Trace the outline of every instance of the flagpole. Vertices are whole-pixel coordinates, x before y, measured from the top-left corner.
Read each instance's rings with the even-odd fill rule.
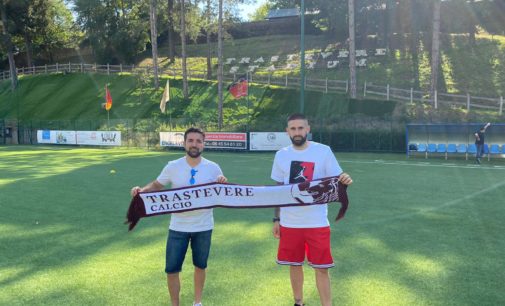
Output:
[[[247,131],[249,131],[250,119],[250,109],[249,92],[249,72],[246,72],[246,77],[247,85],[247,93],[246,97],[247,103],[247,110],[248,120],[247,127]]]
[[[170,102],[168,107],[169,107],[168,111],[169,109],[169,118],[170,132],[172,128],[172,118],[171,114],[170,105],[171,104]]]
[[[112,98],[108,89],[107,84],[105,86],[105,101],[106,99],[105,107],[107,111],[107,130],[110,130],[110,115],[109,117],[110,110],[112,106]]]
[[[170,111],[169,115],[170,127],[170,132],[172,128],[172,119],[170,105],[169,106],[169,111]],[[168,89],[167,95],[168,93],[168,97],[170,97],[170,86]]]

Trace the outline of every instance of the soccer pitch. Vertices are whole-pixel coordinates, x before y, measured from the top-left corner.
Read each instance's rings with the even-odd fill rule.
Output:
[[[146,184],[157,176],[167,161],[182,156],[182,151],[157,152],[129,149],[93,149],[32,146],[0,147],[0,305],[168,305],[168,297],[164,267],[165,242],[169,216],[143,218],[131,233],[123,223],[130,198],[129,191],[132,186]],[[472,161],[412,158],[407,160],[404,155],[361,153],[335,153],[341,165],[353,178],[354,183],[348,190],[350,204],[345,218],[332,226],[332,247],[336,267],[331,269],[333,304],[338,305],[498,305],[505,300],[504,280],[505,233],[505,161],[498,159],[475,166]],[[288,268],[275,265],[277,242],[271,235],[273,209],[215,209],[215,226],[203,305],[293,305]],[[230,182],[244,184],[273,184],[269,176],[274,153],[247,153],[205,152],[203,156],[220,164]],[[191,258],[188,252],[182,274],[181,303],[191,305],[193,295]],[[307,305],[320,305],[312,269],[305,266],[305,301]],[[335,218],[340,205],[330,204],[329,221]]]

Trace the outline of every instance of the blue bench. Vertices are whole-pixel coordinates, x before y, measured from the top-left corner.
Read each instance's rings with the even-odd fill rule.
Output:
[[[469,156],[475,156],[477,149],[475,144],[458,144],[452,143],[448,144],[440,143],[437,144],[433,143],[426,144],[422,143],[410,143],[408,146],[408,154],[409,156],[414,153],[419,153],[423,155],[427,159],[429,154],[443,155],[447,160],[450,154],[464,154],[467,161]],[[493,144],[485,144],[483,154],[487,154],[488,160],[490,160],[492,155],[505,155],[505,145]]]
[[[491,155],[494,155],[503,154],[505,149],[505,145],[502,146],[501,151],[500,149],[500,145],[496,144],[491,144],[489,148],[488,161],[490,160]]]

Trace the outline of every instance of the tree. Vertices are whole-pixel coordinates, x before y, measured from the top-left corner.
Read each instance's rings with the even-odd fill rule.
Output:
[[[311,12],[318,12],[317,17],[314,21],[316,26],[327,31],[329,36],[336,37],[346,37],[346,31],[347,27],[346,22],[347,2],[342,0],[311,0],[305,2],[306,11]],[[300,0],[276,0],[274,1],[269,1],[272,9],[300,7]]]
[[[433,5],[433,16],[432,23],[433,21],[432,34],[432,41],[431,64],[431,96],[434,97],[437,89],[438,75],[438,70],[440,62],[440,20],[441,4],[440,0],[434,0]]]
[[[475,45],[475,41],[476,27],[477,22],[475,16],[477,12],[475,11],[474,10],[474,0],[467,0],[466,6],[469,12],[469,15],[467,21],[468,31],[469,37],[469,41],[471,45]]]
[[[158,63],[158,59],[157,36],[157,26],[156,22],[157,22],[156,14],[157,0],[150,0],[150,19],[151,39],[151,43],[153,62],[154,85],[156,90],[158,90],[159,86]]]
[[[181,8],[181,13],[180,17],[181,21],[181,29],[180,33],[181,37],[181,58],[182,64],[183,86],[183,95],[185,99],[189,98],[188,80],[187,75],[187,65],[186,42],[186,24],[185,17],[186,13],[185,6],[185,0],[181,0],[180,4]]]
[[[383,40],[385,44],[385,47],[389,52],[391,48],[391,31],[392,27],[391,26],[392,20],[391,16],[392,4],[392,0],[386,0],[385,3],[385,8],[383,16],[384,16],[384,23]]]
[[[414,88],[419,88],[419,32],[418,17],[417,19],[418,13],[418,7],[419,5],[418,0],[410,0],[410,20],[411,24],[410,29],[410,50],[412,58],[412,66],[413,76],[412,74],[413,84]]]
[[[175,60],[175,39],[174,20],[173,16],[174,12],[174,0],[168,0],[167,4],[168,18],[168,35],[169,53],[168,57],[170,62],[173,63]]]
[[[139,52],[144,51],[149,40],[149,36],[146,29],[148,29],[148,2],[144,1],[91,0],[74,0],[74,9],[78,16],[77,20],[86,36],[86,41],[92,48],[94,54],[98,61],[110,63],[130,63],[134,61],[136,56]]]
[[[272,6],[272,4],[268,2],[266,2],[261,5],[252,13],[248,15],[249,19],[252,21],[261,21],[266,19],[270,10]]]
[[[348,7],[349,41],[349,57],[350,79],[350,94],[351,98],[356,98],[357,85],[356,78],[356,63],[355,40],[355,33],[354,10],[354,0],[348,0]]]
[[[206,74],[207,79],[211,79],[212,75],[212,57],[211,38],[211,34],[212,18],[211,20],[212,11],[211,0],[207,0],[206,13],[205,11],[206,17],[206,25],[205,30],[206,34],[207,54],[207,76]]]
[[[48,27],[49,23],[47,18],[48,6],[48,2],[43,0],[36,0],[30,3],[25,2],[17,14],[17,28],[21,37],[22,35],[25,44],[26,62],[26,66],[33,66],[33,40],[36,39],[37,34],[41,34]],[[19,3],[23,3],[21,0]]]
[[[75,47],[80,36],[74,25],[71,13],[62,0],[19,0],[17,1],[6,1],[6,14],[11,42],[14,48],[24,52],[25,59],[18,57],[16,61],[23,66],[33,66],[34,62],[40,59],[47,60],[47,57],[52,59],[52,52],[56,49]]]
[[[219,0],[218,11],[218,76],[217,74],[218,80],[218,127],[220,131],[222,129],[223,121],[223,0]]]
[[[16,68],[13,51],[13,46],[11,36],[8,29],[8,25],[7,12],[8,7],[5,0],[0,0],[0,17],[2,30],[1,35],[2,33],[2,44],[6,49],[5,51],[8,55],[9,67],[11,83],[11,89],[14,90],[17,86],[18,81]]]
[[[47,3],[47,4],[44,18],[37,27],[33,41],[34,51],[38,53],[44,52],[53,62],[53,52],[58,49],[67,48],[73,48],[77,46],[82,37],[82,33],[77,28],[76,24],[74,23],[72,13],[65,5],[62,0],[42,0]],[[41,7],[38,11],[44,11]]]

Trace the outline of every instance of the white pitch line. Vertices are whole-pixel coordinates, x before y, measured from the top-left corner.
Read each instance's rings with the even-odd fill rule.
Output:
[[[405,166],[426,167],[435,167],[450,168],[473,169],[499,170],[505,170],[505,166],[488,166],[469,164],[465,165],[447,164],[434,164],[427,162],[421,162],[411,163],[399,161],[399,162],[392,161],[388,162],[375,160],[376,161],[367,161],[345,160],[341,160],[338,162],[343,163],[366,164],[389,165]]]
[[[440,205],[435,207],[427,208],[420,209],[416,211],[402,214],[390,217],[388,217],[376,220],[369,220],[361,222],[356,222],[356,224],[369,224],[382,223],[388,221],[409,218],[421,214],[428,212],[436,211],[449,206],[453,206],[465,201],[481,196],[481,195],[492,191],[496,189],[505,185],[505,181],[497,183],[477,192],[446,202]]]

